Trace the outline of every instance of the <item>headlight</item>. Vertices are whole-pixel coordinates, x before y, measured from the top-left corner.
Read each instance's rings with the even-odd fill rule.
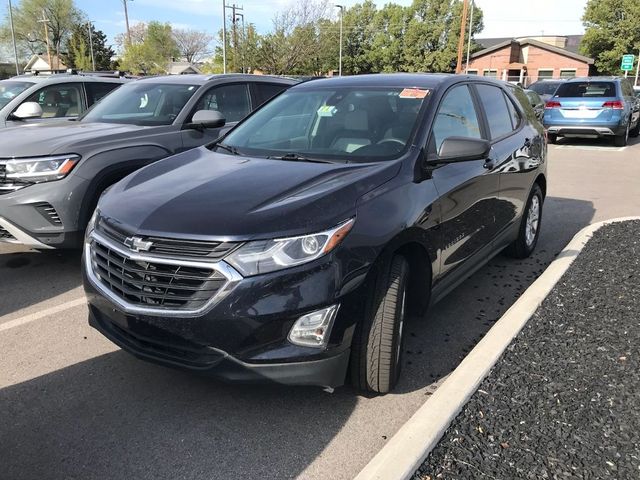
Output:
[[[17,159],[13,159],[6,161],[6,178],[13,179],[36,183],[58,180],[64,178],[80,160],[80,156],[72,154],[70,155],[65,155],[35,158]]]
[[[88,223],[85,231],[86,233],[86,239],[92,233],[95,228],[97,220],[99,216],[99,210],[100,209],[96,208]]]
[[[331,229],[323,232],[297,237],[249,242],[230,255],[226,260],[244,276],[249,276],[271,272],[306,263],[316,259],[332,251],[343,239],[351,229],[354,223],[353,218]]]

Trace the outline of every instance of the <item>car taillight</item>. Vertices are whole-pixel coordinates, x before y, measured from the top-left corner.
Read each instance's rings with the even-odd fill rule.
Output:
[[[545,105],[545,109],[561,108],[561,103],[557,101],[547,101]]]
[[[624,106],[622,102],[618,100],[614,101],[608,101],[603,103],[602,107],[605,108],[609,108],[613,109],[618,110],[624,109]]]

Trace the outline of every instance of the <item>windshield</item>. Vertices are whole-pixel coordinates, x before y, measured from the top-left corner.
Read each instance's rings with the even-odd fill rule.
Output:
[[[199,86],[195,85],[175,84],[168,84],[145,82],[138,83],[132,82],[116,90],[98,103],[82,117],[81,122],[101,122],[138,125],[145,126],[168,125],[172,123]]]
[[[295,156],[304,159],[322,159],[330,161],[362,161],[391,159],[400,155],[408,146],[417,122],[418,115],[430,92],[426,89],[394,87],[378,87],[374,88],[350,87],[332,89],[319,87],[315,89],[288,90],[267,104],[232,131],[225,139],[221,153],[235,153],[268,157]]]
[[[529,89],[532,90],[540,95],[553,95],[561,84],[563,82],[537,82],[531,85],[530,85]]]
[[[0,108],[2,108],[8,104],[11,100],[34,84],[33,82],[11,81],[5,80],[0,82]]]
[[[610,82],[597,81],[595,82],[571,82],[561,85],[556,92],[555,97],[564,98],[573,98],[580,97],[584,98],[595,97],[615,97],[616,93],[615,82]]]

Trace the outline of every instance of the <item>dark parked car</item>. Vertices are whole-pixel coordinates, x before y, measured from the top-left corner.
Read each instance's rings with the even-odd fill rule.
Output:
[[[543,79],[535,82],[529,85],[528,89],[535,92],[545,101],[551,98],[555,93],[559,86],[563,84],[567,80],[553,79]]]
[[[534,110],[535,114],[539,121],[542,121],[544,115],[545,103],[543,100],[535,91],[526,89],[524,92],[529,100],[530,104]]]
[[[640,132],[640,104],[635,97],[632,86],[626,79],[619,77],[591,77],[572,79],[561,85],[551,99],[546,102],[543,124],[548,134],[548,141],[554,144],[558,136],[571,137],[613,137],[616,146],[626,146],[629,136],[637,137]]]
[[[0,81],[0,128],[21,126],[36,123],[76,118],[105,96],[129,79],[115,75],[111,78],[98,75],[58,74],[45,76],[23,75]]]
[[[506,83],[469,76],[398,74],[357,76],[313,81],[295,86],[253,113],[220,141],[167,159],[134,173],[112,187],[101,199],[87,233],[84,255],[84,283],[90,306],[90,324],[118,345],[140,358],[236,381],[264,381],[332,387],[342,385],[349,370],[352,383],[364,390],[387,393],[396,385],[401,367],[405,317],[424,311],[504,248],[518,259],[530,255],[537,243],[546,188],[546,146],[542,129],[521,89],[511,89]]]
[[[181,76],[154,77],[130,82],[107,97],[77,121],[9,129],[0,133],[0,241],[20,243],[36,248],[80,247],[85,227],[95,208],[99,196],[109,186],[139,168],[171,155],[203,145],[219,137],[225,128],[235,124],[258,106],[297,82],[291,79],[249,75],[185,75]]]

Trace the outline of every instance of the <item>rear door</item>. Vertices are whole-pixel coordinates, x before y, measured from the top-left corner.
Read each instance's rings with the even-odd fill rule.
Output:
[[[226,126],[219,128],[208,128],[201,130],[188,129],[182,130],[183,149],[186,150],[200,146],[215,140],[223,133],[227,131],[250,113],[252,109],[251,97],[248,82],[217,85],[206,90],[200,97],[197,103],[188,116],[185,123],[190,123],[194,113],[200,110],[210,110],[219,111],[226,119]]]
[[[433,181],[440,197],[441,223],[441,276],[447,276],[452,283],[471,270],[478,264],[485,261],[496,233],[495,211],[498,200],[498,175],[481,159],[442,165],[433,171]],[[430,155],[436,154],[445,138],[453,136],[476,138],[486,138],[486,129],[483,123],[478,102],[468,84],[455,85],[447,91],[440,104],[433,124],[427,148]]]

